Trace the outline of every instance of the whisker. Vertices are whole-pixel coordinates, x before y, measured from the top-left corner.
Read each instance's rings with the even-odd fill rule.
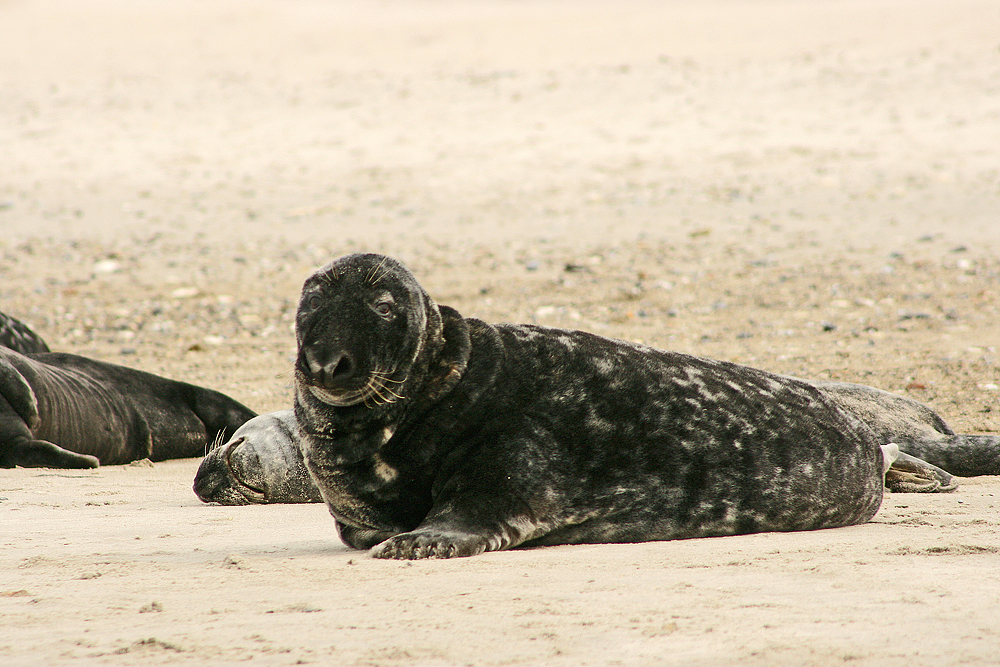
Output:
[[[376,397],[382,401],[379,405],[382,405],[394,402],[394,400],[387,398],[380,393],[373,385],[371,388],[371,391]]]
[[[386,391],[391,395],[397,400],[404,400],[405,396],[398,394],[390,388],[384,385],[383,384],[382,389]]]
[[[405,378],[402,380],[396,380],[382,374],[378,372],[371,372],[372,377],[378,380],[383,383],[387,382],[399,385],[405,383],[407,378]]]
[[[380,269],[381,270],[388,259],[388,257],[383,257],[382,261],[370,272],[366,280],[369,284],[374,285],[387,275],[388,275],[389,271],[387,268],[381,275],[377,275]]]
[[[206,443],[205,450],[205,456],[212,452],[223,444],[224,431],[219,430],[216,434],[212,440]]]
[[[327,286],[332,287],[334,283],[338,278],[338,274],[336,266],[332,266],[329,270],[322,273],[318,276],[321,281]]]
[[[369,398],[378,406],[390,404],[394,403],[399,400],[403,400],[405,397],[387,386],[380,374],[373,374],[361,391],[365,398]]]

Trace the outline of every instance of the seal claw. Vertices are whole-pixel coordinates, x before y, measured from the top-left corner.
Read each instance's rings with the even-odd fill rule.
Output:
[[[487,550],[488,540],[479,535],[447,531],[421,529],[394,536],[383,542],[372,549],[371,555],[376,558],[386,559],[413,560],[432,558],[444,558],[467,557],[480,554]]]

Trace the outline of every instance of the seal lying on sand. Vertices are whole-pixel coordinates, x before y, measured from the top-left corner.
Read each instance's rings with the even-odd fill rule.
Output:
[[[226,438],[256,413],[219,392],[124,367],[69,354],[56,353],[22,354],[0,346],[0,466],[84,468],[105,464],[118,464],[144,458],[158,460],[200,456],[216,437]]]
[[[876,432],[809,383],[726,362],[708,360],[588,334],[528,325],[490,325],[436,304],[402,265],[387,257],[371,254],[346,256],[313,273],[304,284],[296,321],[295,412],[303,457],[347,544],[385,558],[462,557],[515,546],[594,542],[628,542],[845,526],[869,521],[880,505],[886,471],[897,449],[879,441]]]
[[[863,385],[829,382],[812,382],[814,386],[829,400],[851,413],[873,429],[879,442],[896,443],[903,454],[916,456],[922,462],[915,471],[907,456],[898,457],[886,474],[886,487],[895,492],[938,492],[955,489],[955,483],[948,473],[955,469],[961,476],[1000,475],[1000,437],[992,435],[956,435],[940,415],[928,407],[912,399]],[[244,424],[224,447],[217,447],[208,452],[196,475],[194,489],[200,499],[225,505],[318,502],[322,499],[309,474],[298,446],[298,426],[289,410],[260,416]],[[928,465],[935,474],[928,475]]]
[[[227,505],[322,502],[322,497],[307,471],[298,444],[298,426],[291,409],[257,416],[241,426],[226,443],[209,451],[201,463],[195,478],[194,491],[201,500]]]

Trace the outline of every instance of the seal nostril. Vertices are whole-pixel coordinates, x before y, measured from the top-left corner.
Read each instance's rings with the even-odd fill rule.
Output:
[[[329,372],[329,376],[332,380],[339,381],[345,380],[351,377],[354,372],[354,364],[350,356],[345,351],[342,355],[327,367],[332,366],[332,370]]]
[[[315,349],[311,347],[303,348],[299,355],[298,361],[299,369],[315,377],[323,372],[323,365]]]

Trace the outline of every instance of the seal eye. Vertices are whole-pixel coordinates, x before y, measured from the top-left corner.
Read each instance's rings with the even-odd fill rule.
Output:
[[[307,301],[307,305],[311,310],[315,310],[319,308],[322,304],[323,300],[320,295],[314,294],[309,297]]]
[[[383,317],[388,317],[392,312],[392,304],[389,302],[380,302],[372,306],[376,313]]]

